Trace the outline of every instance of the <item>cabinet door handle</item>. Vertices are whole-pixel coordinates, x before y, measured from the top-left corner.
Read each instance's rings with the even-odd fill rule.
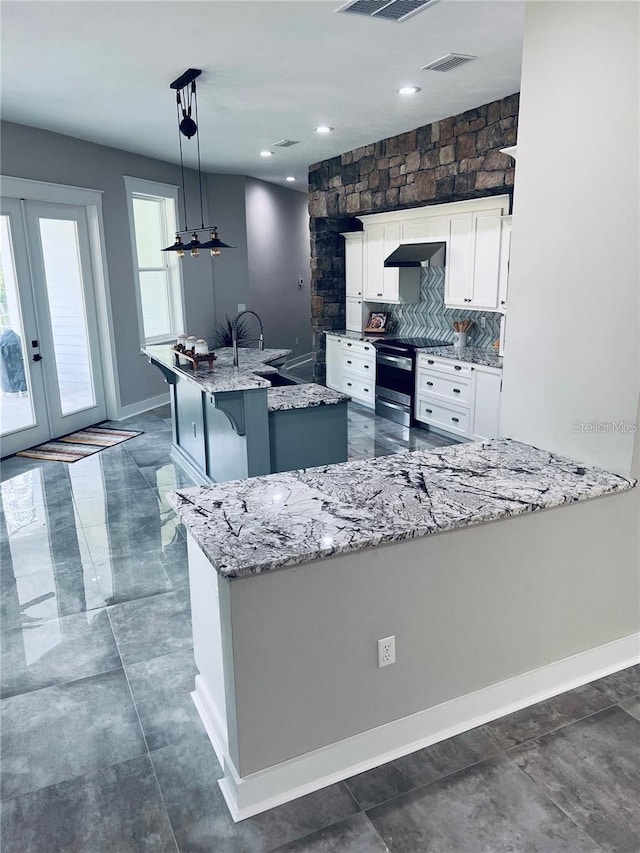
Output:
[[[431,414],[432,412],[432,410],[430,409],[425,409],[426,413]]]
[[[369,389],[368,388],[364,388],[365,393],[366,392],[369,392]]]
[[[458,394],[460,393],[460,389],[454,388],[453,387],[453,392]]]
[[[375,294],[378,296],[382,296],[384,294],[380,293]]]
[[[365,346],[364,349],[365,351],[369,351],[370,347],[369,346]]]
[[[500,304],[503,305],[507,304],[506,303],[506,301],[505,300],[501,300]]]
[[[352,361],[351,360],[347,360],[347,364],[352,364]]]
[[[433,386],[434,383],[430,381],[427,381],[426,385],[427,384],[429,386]]]
[[[346,383],[348,387],[351,387],[352,385],[352,383],[348,382]]]
[[[456,423],[460,422],[458,421],[460,420],[456,417],[452,417],[452,421]]]
[[[432,360],[427,360],[427,363],[431,365],[435,364],[434,363],[434,361]]]
[[[460,371],[462,369],[460,365],[454,365],[454,369]]]
[[[347,343],[347,346],[350,347],[352,346],[352,343]]]
[[[366,364],[364,366],[365,369],[369,369],[370,367],[370,365]]]

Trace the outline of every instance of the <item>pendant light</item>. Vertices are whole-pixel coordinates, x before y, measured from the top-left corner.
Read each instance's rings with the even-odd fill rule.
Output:
[[[203,210],[202,179],[200,147],[198,129],[198,112],[196,80],[202,73],[200,69],[187,69],[184,73],[170,84],[170,88],[176,91],[176,99],[182,185],[182,195],[185,230],[176,232],[176,241],[171,245],[161,250],[165,252],[175,252],[179,258],[183,258],[187,250],[192,257],[198,257],[201,250],[209,249],[212,257],[219,256],[223,248],[235,248],[218,239],[217,226],[205,226]],[[182,135],[189,139],[196,138],[197,148],[199,192],[201,227],[189,229],[187,215]],[[200,232],[209,232],[209,240],[200,241]],[[191,234],[191,241],[184,243],[181,235]]]

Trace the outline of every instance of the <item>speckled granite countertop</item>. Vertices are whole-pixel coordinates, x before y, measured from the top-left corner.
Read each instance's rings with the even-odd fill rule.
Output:
[[[451,346],[447,347],[432,347],[419,349],[418,352],[455,360],[470,362],[481,365],[502,369],[503,365],[503,357],[498,355],[497,351],[491,348],[473,347],[467,347],[457,348]]]
[[[323,405],[334,405],[347,402],[351,399],[349,396],[314,383],[277,387],[269,389],[267,395],[269,412],[317,407]]]
[[[506,438],[445,447],[436,451],[420,451],[260,477],[168,493],[169,501],[216,570],[224,577],[237,578],[319,559],[561,505],[629,489],[635,484],[632,480],[597,469],[584,467],[570,460]]]
[[[346,330],[327,330],[324,335],[331,335],[345,338],[353,340],[372,342],[382,340],[387,336],[383,334],[366,334],[362,332],[358,332]]]
[[[265,388],[271,387],[268,378],[263,378],[262,374],[276,373],[278,369],[267,362],[284,358],[292,352],[287,349],[266,349],[262,350],[245,348],[239,348],[239,367],[233,367],[233,352],[231,347],[215,349],[216,359],[211,370],[206,364],[194,371],[187,366],[176,366],[172,347],[165,345],[151,345],[143,348],[143,352],[150,358],[201,386],[208,393],[217,393]]]

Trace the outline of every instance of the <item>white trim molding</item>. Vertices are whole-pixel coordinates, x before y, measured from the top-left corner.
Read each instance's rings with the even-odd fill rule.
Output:
[[[245,777],[240,777],[225,746],[227,740],[201,675],[196,677],[196,689],[191,695],[225,774],[219,785],[234,821],[239,821],[423,748],[633,665],[640,662],[640,633],[636,633],[508,679],[409,716],[391,722]]]
[[[111,418],[111,420],[120,421],[146,412],[170,402],[170,393],[166,392],[154,397],[145,399],[135,403],[119,407],[116,416]]]

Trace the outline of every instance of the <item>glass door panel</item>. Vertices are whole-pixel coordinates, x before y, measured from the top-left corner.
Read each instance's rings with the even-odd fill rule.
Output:
[[[0,218],[0,385],[2,389],[2,435],[36,424],[32,398],[28,387],[29,381],[28,372],[25,368],[25,338],[17,282],[17,275],[11,233],[10,217],[4,214]]]
[[[75,221],[59,219],[39,218],[39,226],[43,260],[45,284],[53,342],[55,368],[62,415],[68,415],[94,406],[96,401],[88,336],[87,319],[77,226]]]
[[[32,261],[34,288],[41,333],[41,349],[46,380],[48,411],[52,439],[103,421],[106,413],[87,216],[85,208],[70,205],[28,201],[26,205],[26,222]]]
[[[4,199],[0,219],[0,414],[1,455],[5,456],[48,439],[50,434],[45,398],[42,368],[38,359],[38,336],[21,207],[18,199]]]

